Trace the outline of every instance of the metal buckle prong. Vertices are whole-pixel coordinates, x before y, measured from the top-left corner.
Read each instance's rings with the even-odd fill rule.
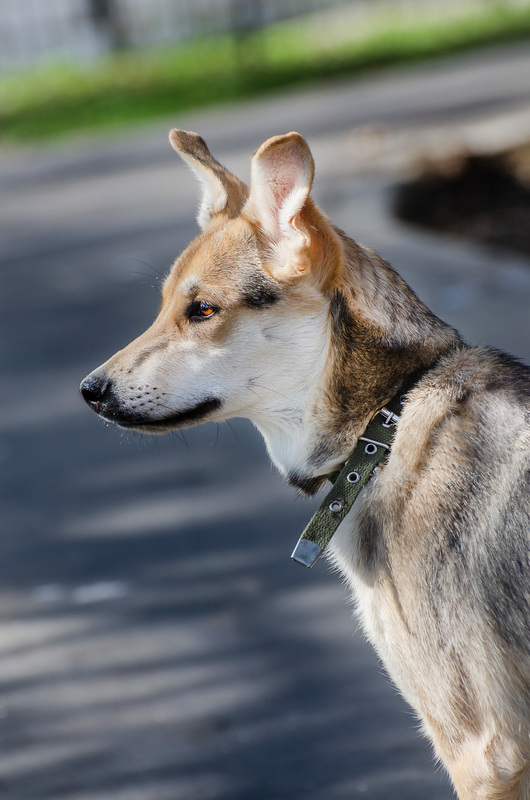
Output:
[[[399,416],[385,407],[381,409],[377,412],[385,417],[385,422],[381,423],[383,427],[387,428],[397,424],[400,418]]]

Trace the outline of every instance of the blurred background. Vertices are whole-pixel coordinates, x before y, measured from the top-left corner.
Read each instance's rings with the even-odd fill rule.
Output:
[[[76,388],[86,374],[147,327],[158,311],[160,280],[195,233],[198,186],[166,141],[170,126],[199,131],[217,158],[246,180],[251,153],[269,136],[296,128],[307,138],[316,160],[315,199],[339,226],[389,259],[427,304],[473,342],[492,344],[528,360],[530,319],[530,3],[525,0],[276,0],[1,0],[0,5],[0,470],[0,795],[7,800],[332,800],[364,796],[379,800],[450,800],[452,790],[417,730],[417,723],[357,630],[347,592],[322,559],[310,572],[290,562],[289,555],[319,499],[300,500],[271,469],[258,434],[245,420],[206,425],[168,437],[140,437],[106,427],[83,404]]]

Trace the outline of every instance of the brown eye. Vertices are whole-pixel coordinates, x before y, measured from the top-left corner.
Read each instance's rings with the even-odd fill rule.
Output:
[[[186,311],[186,315],[190,322],[199,322],[212,316],[219,310],[218,307],[204,300],[196,300],[191,303]]]

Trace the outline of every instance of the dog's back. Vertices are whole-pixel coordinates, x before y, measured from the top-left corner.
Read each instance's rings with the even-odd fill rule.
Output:
[[[461,347],[441,360],[412,391],[405,406],[388,463],[367,490],[358,519],[358,543],[354,557],[344,535],[335,544],[335,556],[354,584],[367,634],[410,703],[417,709],[462,798],[530,798],[527,767],[530,762],[530,610],[528,537],[530,528],[530,369],[506,355],[489,349]],[[499,776],[512,776],[500,791]]]

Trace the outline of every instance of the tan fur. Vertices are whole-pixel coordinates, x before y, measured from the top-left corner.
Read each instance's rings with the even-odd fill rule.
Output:
[[[271,458],[288,480],[305,492],[313,492],[345,461],[371,417],[414,375],[420,376],[406,397],[389,459],[364,490],[351,519],[344,520],[332,542],[330,556],[352,586],[363,627],[397,685],[419,716],[437,754],[449,772],[461,800],[530,800],[530,658],[528,562],[530,455],[530,371],[501,352],[465,345],[455,330],[438,319],[385,261],[335,228],[309,197],[315,167],[308,146],[298,133],[267,139],[252,159],[250,189],[220,165],[197,134],[173,130],[170,141],[204,183],[199,219],[203,232],[177,260],[164,285],[161,312],[149,330],[87,377],[81,387],[88,404],[105,418],[126,427],[153,433],[235,415],[249,417],[263,433]]]

